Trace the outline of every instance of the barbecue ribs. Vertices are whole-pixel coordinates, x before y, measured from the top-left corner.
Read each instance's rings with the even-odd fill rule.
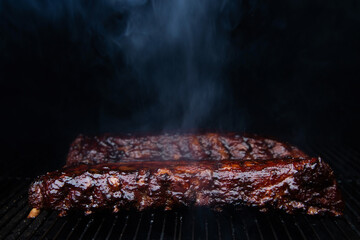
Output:
[[[67,160],[67,166],[82,164],[95,164],[109,162],[118,162],[124,160],[142,159],[155,160],[176,160],[183,159],[206,160],[244,159],[248,160],[255,159],[266,159],[290,157],[296,158],[307,157],[307,155],[295,147],[290,145],[273,140],[259,137],[238,135],[234,133],[225,134],[211,133],[205,134],[178,134],[172,135],[166,134],[162,135],[142,136],[101,136],[91,137],[79,135],[71,145]]]
[[[232,133],[227,134],[209,133],[205,134],[187,134],[136,136],[132,135],[114,136],[108,135],[91,137],[79,135],[71,145],[65,168],[38,177],[31,185],[29,191],[29,203],[33,208],[28,217],[34,217],[43,209],[59,210],[60,215],[66,215],[69,210],[79,209],[87,213],[102,209],[110,209],[115,212],[122,209],[170,209],[185,206],[206,206],[216,209],[220,209],[225,206],[255,206],[262,210],[279,209],[289,213],[301,212],[313,215],[322,214],[338,216],[343,213],[343,202],[332,169],[319,158],[310,158],[303,152],[293,146],[273,140],[259,137],[239,135]]]
[[[333,173],[329,166],[319,158],[312,158],[296,159],[284,158],[269,160],[230,160],[216,161],[208,160],[186,161],[181,160],[161,161],[127,161],[94,165],[81,165],[69,167],[40,176],[33,182],[29,190],[29,201],[34,210],[43,209],[58,210],[62,216],[75,209],[79,209],[88,214],[98,209],[109,209],[115,212],[121,209],[134,209],[138,210],[151,209],[170,209],[185,206],[208,206],[215,209],[220,209],[225,206],[254,206],[266,211],[268,209],[280,209],[288,213],[326,214],[338,216],[342,214],[343,204]]]

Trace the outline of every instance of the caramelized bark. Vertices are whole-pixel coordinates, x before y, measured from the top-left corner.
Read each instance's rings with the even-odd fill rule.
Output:
[[[82,165],[69,167],[38,177],[32,184],[29,190],[29,201],[31,206],[37,209],[52,209],[60,211],[61,216],[74,209],[81,209],[86,213],[90,213],[99,209],[110,209],[116,212],[122,209],[170,209],[185,206],[206,206],[217,209],[226,206],[255,206],[262,210],[273,209],[280,209],[288,213],[302,212],[313,215],[318,214],[341,215],[343,210],[343,202],[332,171],[329,166],[319,158],[294,159],[284,158],[285,159],[262,160],[234,160],[212,161],[203,160],[191,161],[171,161],[127,161],[94,165]]]
[[[157,160],[177,160],[181,159],[208,160],[241,159],[249,160],[254,159],[265,159],[291,157],[296,158],[307,157],[307,155],[295,147],[274,140],[257,137],[244,136],[233,133],[228,134],[209,133],[205,134],[170,134],[147,136],[99,136],[91,137],[79,135],[71,145],[67,160],[67,166],[82,164],[95,164],[109,162],[118,162],[124,160],[142,159]]]

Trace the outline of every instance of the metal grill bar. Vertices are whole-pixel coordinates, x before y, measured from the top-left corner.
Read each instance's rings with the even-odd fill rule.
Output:
[[[280,221],[289,239],[297,239],[300,234],[296,226],[293,221],[293,219],[289,216],[285,216],[287,215],[281,216],[280,214],[279,219],[280,217]]]
[[[336,151],[335,151],[331,148],[327,148],[327,152],[330,153],[328,154],[334,156],[336,159],[342,162],[346,162],[346,164],[353,168],[353,171],[356,171],[358,174],[360,171],[360,167],[359,165],[355,163],[354,159],[351,159],[348,154],[348,151],[344,150],[345,149],[340,149]]]
[[[47,219],[49,215],[49,213],[45,211],[43,211],[28,227],[22,234],[22,238],[29,239],[33,236],[36,235],[36,236],[40,233],[37,231],[40,227]]]
[[[118,215],[117,217],[116,215],[112,225],[111,226],[111,227],[107,236],[106,235],[106,240],[110,239],[110,237],[113,231],[114,227],[115,226],[118,219]]]
[[[92,239],[96,239],[98,236],[100,232],[100,230],[102,227],[105,221],[105,220],[104,216],[101,221],[101,222],[97,228],[97,229],[93,237],[92,238]]]
[[[179,233],[178,238],[179,240],[182,239],[182,234],[181,236],[182,229],[182,225],[183,219],[182,221],[182,216],[179,217],[179,223],[180,221],[179,225],[180,223],[179,228]],[[174,238],[175,240],[175,235]]]
[[[87,232],[92,223],[93,223],[94,219],[93,218],[89,220],[81,234],[79,238],[79,240],[84,239],[84,236]]]
[[[160,239],[162,239],[160,240],[164,239],[165,229],[167,216],[165,213],[163,220],[162,228],[161,233]]]
[[[119,239],[122,239],[123,236],[125,231],[128,224],[128,222],[129,216],[126,216],[125,219],[124,224],[122,228],[122,230],[120,234]]]
[[[267,222],[270,223],[273,231],[274,237],[276,239],[287,239],[288,237],[286,230],[280,220],[279,216],[271,213],[267,217]]]
[[[265,216],[266,215],[262,214],[258,216],[257,217],[257,224],[258,230],[260,234],[260,238],[263,239],[276,239],[276,235],[274,235],[274,230],[273,232],[272,224],[267,221]]]
[[[331,159],[332,160],[331,163],[336,164],[337,168],[336,166],[337,169],[342,169],[342,171],[341,173],[346,177],[352,177],[348,175],[358,176],[356,175],[359,173],[357,164],[353,163],[353,162],[348,160],[348,158],[346,158],[346,154],[339,155],[335,154],[330,149],[332,148],[322,148],[322,155],[324,155],[327,159]]]
[[[323,219],[319,220],[321,221],[321,225],[323,226],[325,230],[324,235],[326,232],[329,240],[330,238],[334,240],[336,240],[336,238],[334,234],[333,235],[329,227],[329,226],[324,223]]]
[[[72,227],[69,233],[69,234],[64,238],[68,240],[69,239],[70,239],[74,232],[74,231],[78,226],[81,220],[81,218],[78,218],[76,222],[74,227]]]
[[[146,239],[148,239],[149,240],[151,235],[152,229],[154,218],[154,213],[152,214],[151,215],[149,223],[149,226]]]
[[[40,238],[40,239],[44,239],[47,234],[52,230],[56,223],[58,219],[56,214],[54,211],[47,219],[45,224],[44,225],[42,229],[43,229],[43,232]]]
[[[210,223],[207,219],[208,234],[199,232],[201,230],[191,226],[189,227],[195,230],[188,235],[182,230],[179,238],[187,236],[193,239],[199,239],[202,235],[210,239],[226,239],[230,238],[237,239],[243,237],[246,239],[340,239],[353,239],[360,236],[357,232],[354,232],[354,221],[352,218],[338,219],[327,218],[323,219],[313,219],[315,222],[306,216],[290,216],[281,214],[277,217],[270,214],[262,213],[257,216],[250,214],[240,212],[240,213],[227,216],[218,215],[215,219],[218,219],[216,224],[217,234],[215,235],[210,234]],[[20,237],[27,238],[35,236],[39,236],[39,238],[52,237],[60,239],[88,239],[88,237],[95,239],[101,236],[100,232],[106,220],[102,217],[97,223],[95,219],[86,217],[80,217],[72,221],[56,221],[51,221],[55,214],[43,212],[38,221],[34,220],[24,220],[33,222],[24,226],[19,228],[28,228],[23,233]],[[130,223],[131,216],[123,218],[124,222],[118,225],[115,220],[110,229],[107,229],[108,235],[107,239],[120,239],[132,235],[130,230],[126,236],[127,227]],[[157,238],[153,237],[157,235],[152,231],[145,231],[146,238],[151,239],[169,239],[161,231]],[[137,229],[140,231],[138,227],[144,219],[140,221],[140,216],[133,216],[138,219],[133,234],[133,240]],[[122,226],[119,235],[114,235],[112,230],[115,225]],[[13,231],[10,235],[14,238],[20,235]],[[228,224],[233,217],[235,219],[234,223]],[[90,228],[94,228],[95,233],[91,234]],[[54,229],[57,224],[61,225],[58,229]],[[38,231],[41,227],[42,229],[40,237]],[[153,224],[155,224],[156,218],[155,214]],[[245,216],[249,220],[241,219]],[[142,239],[139,234],[137,239]],[[209,214],[205,210],[204,215]],[[69,228],[70,224],[74,227]],[[176,237],[176,231],[173,231]],[[55,231],[55,235],[51,233]],[[226,228],[222,226],[229,226]]]

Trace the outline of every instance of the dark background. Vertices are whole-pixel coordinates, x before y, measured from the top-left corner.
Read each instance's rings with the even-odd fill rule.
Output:
[[[224,97],[214,104],[208,117],[202,120],[197,129],[205,130],[247,132],[270,136],[300,145],[310,142],[330,142],[356,145],[360,128],[359,97],[357,82],[360,78],[360,1],[280,1],[271,3],[243,1],[240,6],[241,20],[230,36],[233,47],[227,54],[227,63],[223,70]],[[138,131],[163,132],[165,122],[177,116],[146,117],[138,114],[151,104],[157,90],[144,88],[126,65],[122,53],[118,52],[113,56],[104,55],[101,49],[106,48],[106,40],[88,25],[87,20],[70,12],[58,18],[54,10],[38,9],[25,1],[8,1],[0,0],[0,24],[1,134],[1,173],[9,175],[23,175],[30,176],[62,166],[70,143],[79,133],[94,134],[105,132],[131,132]],[[126,15],[114,13],[102,23],[108,27],[119,26],[119,32],[126,23]],[[122,120],[118,127],[104,126],[104,116]],[[86,8],[98,8],[96,1],[88,1]],[[176,123],[164,130],[178,131]],[[114,91],[112,83],[115,77],[118,82]],[[112,11],[102,4],[101,10]],[[192,131],[196,129],[182,129],[180,131]],[[146,128],[138,127],[147,122]]]

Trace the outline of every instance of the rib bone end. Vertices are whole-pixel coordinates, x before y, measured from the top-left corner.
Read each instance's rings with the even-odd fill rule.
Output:
[[[27,218],[36,218],[40,213],[40,209],[34,208],[33,208],[28,215]]]

